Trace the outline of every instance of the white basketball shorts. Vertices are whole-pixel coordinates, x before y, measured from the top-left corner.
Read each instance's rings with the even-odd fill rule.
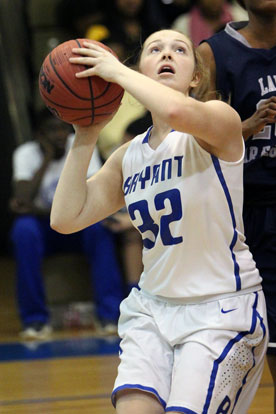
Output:
[[[133,289],[130,295],[121,303],[121,314],[119,322],[120,348],[120,362],[112,396],[114,407],[116,403],[116,393],[123,389],[135,389],[151,393],[156,396],[166,412],[174,411],[189,414],[245,414],[252,401],[260,381],[267,347],[268,337],[265,301],[262,290],[255,292],[204,303],[184,305],[174,304],[150,297],[137,289]]]

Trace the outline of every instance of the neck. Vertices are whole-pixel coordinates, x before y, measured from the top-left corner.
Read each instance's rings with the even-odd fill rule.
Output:
[[[162,135],[166,135],[165,136],[170,132],[172,128],[166,123],[162,120],[159,119],[152,114],[153,127],[152,132],[155,135],[162,137]]]
[[[162,120],[158,119],[152,115],[153,125],[150,136],[150,143],[153,148],[156,148],[167,136],[172,129],[169,125],[163,122]]]
[[[270,48],[276,46],[276,15],[272,13],[268,15],[261,15],[263,16],[252,14],[249,10],[249,21],[248,25],[243,28],[240,32],[246,39],[252,47],[257,48]]]

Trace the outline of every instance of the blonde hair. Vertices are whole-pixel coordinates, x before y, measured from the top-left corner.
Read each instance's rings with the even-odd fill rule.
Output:
[[[197,86],[190,89],[190,95],[196,99],[204,102],[210,99],[213,92],[210,88],[210,73],[209,69],[206,68],[203,62],[203,60],[200,54],[195,48],[195,47],[191,41],[195,62],[194,77],[197,77],[199,81]]]

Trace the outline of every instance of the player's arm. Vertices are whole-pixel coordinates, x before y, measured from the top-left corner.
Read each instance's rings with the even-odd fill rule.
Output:
[[[206,102],[201,102],[178,91],[160,83],[142,74],[128,68],[124,68],[118,74],[116,81],[154,114],[175,130],[188,133],[199,139],[200,144],[209,152],[227,161],[236,161],[241,158],[243,151],[241,121],[237,112],[229,105],[224,102],[217,100],[213,100]]]
[[[89,65],[87,69],[76,74],[79,78],[94,75],[98,75],[109,81],[114,82],[119,84],[147,108],[153,114],[177,131],[182,131],[193,135],[206,144],[206,149],[215,155],[229,161],[235,161],[241,157],[243,150],[243,144],[241,140],[241,124],[239,116],[229,105],[219,101],[200,102],[193,98],[185,95],[181,92],[158,82],[145,75],[127,67],[108,52],[96,45],[84,43],[87,48],[73,50],[88,57],[78,57],[69,59],[73,63],[79,63]]]
[[[76,132],[76,137],[73,145],[67,157],[54,197],[51,213],[51,227],[57,231],[64,234],[76,232],[107,217],[122,208],[124,204],[124,197],[122,189],[122,173],[121,169],[122,159],[128,144],[126,144],[115,151],[98,172],[87,181],[86,176],[87,170],[96,144],[97,136],[92,138],[88,128],[87,135],[83,129],[81,133]]]

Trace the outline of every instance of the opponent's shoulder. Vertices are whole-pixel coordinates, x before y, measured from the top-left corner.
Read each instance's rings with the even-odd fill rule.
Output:
[[[211,47],[208,41],[203,41],[197,48],[197,50],[200,54],[204,60],[207,59],[214,59],[213,52]]]
[[[232,42],[232,38],[226,30],[226,27],[225,29],[218,32],[206,39],[202,40],[197,48],[203,58],[205,57],[211,59],[217,58],[217,55],[220,54],[224,55],[227,50],[228,46],[230,48],[229,41]]]
[[[209,77],[210,87],[211,91],[216,89],[216,62],[214,54],[212,49],[209,43],[205,42],[203,43],[202,43],[198,46],[197,51],[201,57],[206,68],[208,68],[209,72]]]

